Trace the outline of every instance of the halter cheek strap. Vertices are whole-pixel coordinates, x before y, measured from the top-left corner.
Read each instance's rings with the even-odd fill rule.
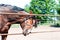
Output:
[[[33,17],[28,17],[24,18],[22,22],[20,23],[22,23],[31,18],[33,19]],[[26,24],[26,25],[31,26],[35,25],[34,24],[30,25]]]

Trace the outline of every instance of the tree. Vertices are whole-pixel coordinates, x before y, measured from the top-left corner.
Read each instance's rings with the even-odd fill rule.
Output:
[[[31,7],[27,4],[24,9],[25,9],[26,12],[29,12],[31,10],[29,8]]]
[[[58,0],[59,3],[58,4],[56,10],[57,8],[57,13],[60,14],[60,0]]]
[[[54,13],[55,9],[55,5],[56,7],[55,2],[54,0],[32,0],[30,4],[31,4],[30,9],[31,11],[32,9],[33,13],[40,14],[49,14],[52,13],[50,14]]]
[[[32,10],[34,12],[32,13],[39,14],[55,14],[56,9],[56,5],[55,0],[32,0],[30,4],[29,10]],[[44,23],[45,22],[50,19],[52,20],[51,17],[43,16],[42,17],[38,16],[36,17],[39,18],[41,21],[42,19]]]

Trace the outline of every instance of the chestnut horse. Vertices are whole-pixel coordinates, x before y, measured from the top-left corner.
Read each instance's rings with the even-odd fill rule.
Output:
[[[35,26],[36,25],[36,21],[35,21],[34,16],[28,15],[27,14],[32,14],[32,12],[28,13],[23,10],[21,10],[19,12],[17,12],[18,14],[26,14],[26,15],[15,15],[15,14],[14,15],[13,14],[11,15],[11,14],[4,14],[4,15],[0,15],[0,34],[4,34],[5,33],[7,34],[9,29],[10,28],[11,24],[19,23],[23,31],[23,35],[26,36],[29,33],[30,33],[29,30],[31,30],[33,26]],[[6,13],[7,11],[8,13],[16,13],[9,8],[6,7],[3,7],[3,10],[0,10],[0,12],[3,12]],[[6,40],[7,37],[7,35],[1,35],[2,36],[2,40]],[[2,9],[2,8],[1,8]]]

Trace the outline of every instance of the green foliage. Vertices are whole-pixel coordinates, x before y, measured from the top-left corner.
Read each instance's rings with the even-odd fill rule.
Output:
[[[60,0],[58,0],[59,2],[59,4],[58,4],[56,9],[58,14],[60,14]]]
[[[60,16],[60,8],[57,8],[57,12]]]
[[[28,13],[31,9],[32,10],[34,14],[55,14],[56,5],[55,0],[31,0],[30,5],[31,6],[27,6],[26,10]],[[52,20],[50,16],[50,18],[46,16],[37,16],[37,18],[41,20],[41,23],[47,22],[47,20],[51,19]]]
[[[55,27],[60,27],[60,24],[58,23],[55,24],[50,26]]]
[[[28,5],[26,5],[25,8],[24,8],[26,12],[29,12],[31,10],[29,8],[31,7]]]
[[[31,3],[30,10],[34,11],[33,12],[33,13],[40,14],[45,14],[54,13],[55,8],[56,4],[55,6],[55,1],[53,0],[32,0]]]

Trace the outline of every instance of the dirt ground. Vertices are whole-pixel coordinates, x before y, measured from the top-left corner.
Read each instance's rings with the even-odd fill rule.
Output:
[[[46,26],[40,26],[36,28],[34,28],[33,27],[32,32],[40,32],[38,33],[33,33],[26,36],[20,35],[8,35],[7,40],[60,40],[60,28],[49,27],[45,25]],[[14,33],[22,33],[22,29],[20,28],[10,28],[9,33],[9,34]],[[0,39],[1,40],[1,36]]]

